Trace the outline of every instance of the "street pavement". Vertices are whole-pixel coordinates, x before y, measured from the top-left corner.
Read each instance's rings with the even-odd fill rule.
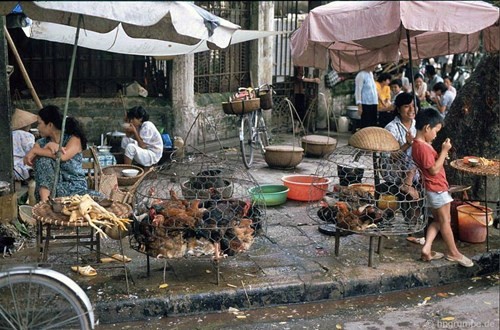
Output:
[[[335,237],[318,232],[318,223],[310,218],[307,211],[307,203],[288,200],[285,204],[266,208],[267,223],[263,235],[257,236],[249,251],[221,260],[217,268],[209,257],[196,257],[170,260],[150,258],[132,248],[128,238],[121,240],[103,240],[101,251],[109,255],[122,252],[133,260],[128,263],[94,264],[95,256],[92,252],[79,250],[84,263],[90,263],[97,271],[98,275],[94,277],[83,277],[71,271],[70,266],[76,263],[76,248],[58,248],[51,251],[47,265],[73,279],[84,289],[94,306],[99,323],[104,324],[226,310],[232,307],[241,310],[268,306],[317,301],[331,299],[336,300],[403,290],[411,288],[437,286],[499,271],[500,231],[490,226],[488,252],[485,243],[473,244],[457,241],[458,248],[476,264],[468,269],[444,259],[427,262],[420,261],[420,246],[407,241],[405,236],[391,236],[382,239],[382,244],[376,245],[377,239],[373,240],[373,260],[369,266],[370,237],[356,234],[340,238],[339,254],[335,255]],[[314,174],[321,163],[321,159],[306,157],[295,169],[287,170],[270,169],[259,154],[254,165],[248,172],[259,184],[270,183],[281,184],[281,177],[288,174]],[[25,248],[0,262],[4,266],[11,264],[36,264],[36,250],[32,244],[26,244]],[[338,147],[346,144],[350,134],[334,135],[338,142]],[[435,251],[445,251],[443,241],[438,237],[433,247]],[[234,157],[238,157],[237,150],[228,149],[228,153],[234,152]]]

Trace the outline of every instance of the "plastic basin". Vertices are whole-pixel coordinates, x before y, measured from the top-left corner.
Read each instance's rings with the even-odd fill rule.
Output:
[[[254,202],[261,205],[272,206],[280,205],[286,202],[289,189],[286,185],[276,185],[270,184],[268,185],[262,185],[250,188],[249,192]]]
[[[281,178],[285,186],[286,186],[290,189],[287,198],[292,200],[303,201],[317,201],[323,198],[328,190],[328,186],[331,182],[331,179],[313,175],[288,175]]]

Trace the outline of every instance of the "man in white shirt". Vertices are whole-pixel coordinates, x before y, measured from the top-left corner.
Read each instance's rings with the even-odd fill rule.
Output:
[[[377,114],[378,98],[373,72],[376,66],[372,66],[362,70],[356,75],[355,82],[355,96],[356,104],[358,107],[358,114],[361,118],[359,128],[377,125]]]

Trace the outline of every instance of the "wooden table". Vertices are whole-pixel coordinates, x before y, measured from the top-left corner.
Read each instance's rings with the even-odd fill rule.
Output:
[[[484,202],[485,206],[486,214],[486,221],[488,221],[488,209],[487,205],[488,201],[487,194],[488,190],[487,188],[488,176],[500,176],[500,160],[493,160],[494,163],[490,165],[485,165],[471,166],[465,163],[463,159],[458,159],[451,162],[450,165],[457,170],[466,173],[482,177],[484,178],[485,194]],[[489,250],[489,227],[487,223],[486,228],[486,245],[487,253]]]

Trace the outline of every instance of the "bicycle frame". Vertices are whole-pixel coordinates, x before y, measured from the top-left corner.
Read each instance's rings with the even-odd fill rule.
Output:
[[[240,146],[242,153],[242,159],[245,167],[249,169],[253,163],[254,149],[259,149],[263,155],[265,152],[265,148],[269,143],[269,139],[264,119],[262,115],[262,108],[241,116],[240,133],[239,131]]]
[[[248,170],[250,168],[253,162],[254,154],[254,149],[259,149],[263,156],[265,152],[265,147],[269,145],[269,137],[265,121],[263,115],[262,108],[260,108],[251,112],[242,114],[240,118],[240,126],[239,133],[240,147],[242,154],[242,159],[245,166]],[[269,93],[273,94],[273,86],[265,83],[255,90],[258,97],[261,91],[263,96]],[[272,101],[267,98],[265,106],[266,110],[272,108]]]

